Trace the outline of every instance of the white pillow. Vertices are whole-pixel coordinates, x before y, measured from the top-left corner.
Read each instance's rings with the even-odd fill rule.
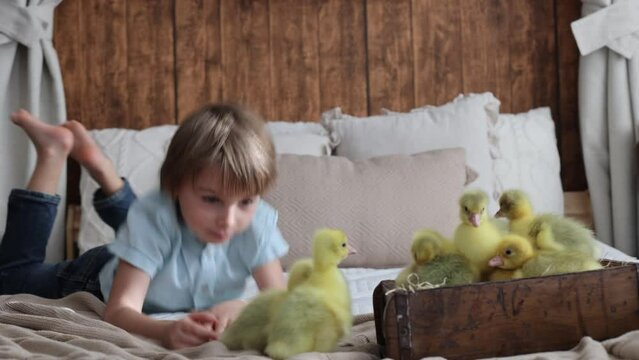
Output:
[[[267,127],[273,136],[274,145],[277,153],[282,154],[313,155],[313,156],[330,155],[332,150],[333,145],[329,137],[328,131],[319,123],[309,122],[293,122],[276,121],[267,123]]]
[[[149,190],[159,188],[159,171],[172,136],[177,128],[174,124],[147,128],[143,130],[115,129],[94,130],[90,131],[92,137],[109,158],[113,161],[117,171],[122,176],[127,178],[138,197]],[[322,156],[331,154],[331,142],[327,132],[320,123],[300,123],[268,122],[267,127],[272,135],[275,148],[278,154],[293,154]],[[77,245],[81,254],[96,246],[108,243],[114,238],[114,231],[100,219],[92,205],[93,195],[98,186],[83,168],[80,180],[80,189],[82,213]]]
[[[521,189],[528,193],[535,211],[540,212],[549,212],[564,215],[564,198],[560,172],[561,167],[554,124],[549,107],[540,107],[524,113],[512,114],[499,114],[496,122],[493,126],[489,126],[489,139],[496,185],[495,200],[505,190],[515,188]],[[412,109],[411,112],[419,112],[434,107],[428,106]],[[388,115],[398,113],[387,109],[382,109],[382,113]]]
[[[490,93],[461,95],[443,106],[430,106],[411,113],[393,113],[362,118],[342,114],[338,108],[327,111],[322,116],[322,122],[329,130],[336,145],[335,155],[344,156],[352,160],[356,160],[391,154],[412,154],[437,149],[460,147],[466,148],[467,164],[479,173],[477,180],[467,186],[485,190],[492,199],[488,209],[494,213],[498,208],[496,199],[497,189],[495,182],[489,140],[491,128],[497,121],[500,102]],[[457,198],[450,200],[456,202]]]
[[[496,150],[494,154],[494,170],[499,192],[512,188],[519,188],[528,193],[535,211],[540,212],[564,213],[564,200],[560,172],[561,168],[554,123],[549,107],[542,107],[524,113],[512,114],[500,114],[494,129],[496,137]]]

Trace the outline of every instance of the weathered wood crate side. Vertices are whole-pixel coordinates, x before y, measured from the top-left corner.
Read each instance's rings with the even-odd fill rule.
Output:
[[[639,297],[636,264],[614,266],[596,271],[496,282],[490,282],[417,291],[413,293],[401,291],[386,295],[387,291],[394,288],[394,281],[388,280],[379,284],[374,293],[374,308],[378,342],[381,346],[383,355],[395,359],[417,359],[427,356],[441,356],[451,359],[475,358],[512,355],[544,351],[565,350],[574,347],[584,335],[599,340],[608,339],[639,328]]]

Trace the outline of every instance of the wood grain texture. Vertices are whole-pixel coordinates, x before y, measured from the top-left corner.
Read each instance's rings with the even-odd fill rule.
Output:
[[[509,14],[511,0],[479,0],[477,1],[465,1],[461,7],[461,57],[462,61],[463,93],[491,91],[501,102],[500,111],[507,113],[511,111],[511,101],[512,97],[510,59],[511,55],[509,45],[510,39],[509,27],[511,22]]]
[[[84,51],[82,55],[86,73],[83,74],[84,90],[81,96],[81,121],[89,128],[126,127],[140,127],[135,125],[129,117],[128,88],[127,76],[128,72],[127,55],[128,50],[127,41],[127,35],[126,2],[114,2],[99,1],[95,2],[82,2],[81,6],[82,12],[81,31],[82,35],[86,36],[85,47],[91,51]]]
[[[127,52],[127,80],[126,85],[128,108],[127,119],[129,123],[127,127],[144,128],[155,125],[175,123],[175,105],[173,15],[173,1],[128,1],[126,16]]]
[[[177,95],[177,119],[179,123],[190,113],[207,103],[220,102],[223,98],[222,78],[223,80],[220,12],[220,0],[176,0],[175,13],[175,50]]]
[[[415,102],[417,106],[423,106],[428,104],[440,105],[448,102],[463,91],[462,52],[462,23],[460,15],[460,0],[441,1],[437,0],[414,0],[412,13],[413,35],[415,87]]]
[[[558,136],[560,143],[562,170],[562,182],[567,189],[578,191],[584,190],[588,188],[585,172],[579,126],[578,101],[578,84],[579,52],[574,38],[570,29],[570,23],[580,18],[581,14],[581,5],[579,1],[557,1],[557,26],[559,85],[559,100],[558,113],[560,121],[558,123]]]
[[[64,88],[66,101],[67,115],[68,119],[82,119],[82,112],[81,114],[82,102],[81,100],[87,84],[83,81],[83,74],[86,74],[83,53],[85,46],[84,40],[86,39],[82,34],[82,23],[81,0],[68,0],[61,3],[56,7],[54,19],[54,29],[55,29],[53,42],[57,50],[61,71],[63,75]]]
[[[320,91],[320,110],[323,111],[338,106],[346,113],[361,116],[367,115],[367,80],[365,0],[354,1],[332,0],[324,0],[321,5],[319,16],[319,37]],[[312,118],[317,120],[317,114]]]
[[[318,25],[319,0],[281,0],[271,2],[269,11],[270,17],[271,56],[272,60],[271,94],[277,94],[272,100],[272,111],[271,119],[286,119],[293,113],[300,117],[291,121],[309,121],[316,118],[320,110],[319,54]]]
[[[596,340],[603,340],[618,336],[639,327],[639,296],[637,290],[637,265],[616,263],[601,270],[497,282],[489,282],[460,286],[445,287],[385,296],[386,291],[375,291],[376,296],[386,297],[384,301],[374,300],[377,333],[383,334],[384,356],[400,360],[400,354],[407,354],[406,359],[418,359],[428,356],[440,356],[449,359],[470,359],[570,349],[577,345],[583,336],[589,336]],[[386,290],[394,288],[394,281],[384,281],[379,286]],[[407,309],[401,309],[400,296],[407,298]],[[407,342],[401,339],[411,339],[408,352],[401,347]],[[407,326],[398,327],[399,321],[408,318]]]
[[[109,1],[87,2],[72,0],[63,4],[57,11],[57,24],[54,39],[58,48],[65,87],[69,117],[80,120],[88,128],[124,127],[141,128],[174,121],[174,111],[175,96],[174,92],[172,2]]]
[[[510,2],[511,6],[509,31],[510,37],[512,97],[511,104],[511,112],[523,112],[535,107],[544,106],[550,106],[555,120],[557,117],[557,66],[555,61],[556,55],[554,9],[554,0],[539,0],[535,1],[523,0],[515,0]]]
[[[268,119],[273,119],[273,98],[277,99],[279,95],[272,92],[272,69],[269,19],[269,2],[262,0],[221,0],[221,12],[223,80],[223,100],[243,104],[250,107]]]
[[[522,112],[538,106],[549,106],[555,119],[560,150],[564,191],[582,191],[587,189],[578,130],[577,95],[578,54],[569,23],[579,17],[580,0],[348,0],[174,0],[159,2],[139,0],[83,2],[79,0],[65,0],[56,10],[54,39],[62,68],[69,117],[80,119],[90,128],[120,127],[141,128],[164,123],[176,123],[204,103],[228,101],[246,104],[269,120],[318,121],[322,111],[339,105],[345,113],[362,116],[378,114],[382,107],[404,112],[416,106],[444,104],[459,93],[491,91],[501,100],[501,112]]]
[[[368,0],[366,4],[367,24],[367,42],[368,76],[369,80],[368,99],[369,104],[368,109],[369,114],[378,114],[383,106],[398,111],[407,111],[415,105],[414,92],[414,66],[412,42],[411,0],[388,1],[384,0]]]

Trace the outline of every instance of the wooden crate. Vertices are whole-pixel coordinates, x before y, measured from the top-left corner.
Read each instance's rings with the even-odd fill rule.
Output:
[[[398,291],[387,294],[394,286],[394,280],[382,281],[375,290],[373,297],[377,338],[382,350],[382,356],[398,359],[417,359],[427,356],[442,356],[448,359],[462,359],[512,355],[545,351],[567,350],[575,346],[584,335],[599,340],[615,337],[634,329],[639,329],[639,312],[638,269],[636,265],[611,262],[602,270],[507,281],[481,283],[424,290],[414,292]]]

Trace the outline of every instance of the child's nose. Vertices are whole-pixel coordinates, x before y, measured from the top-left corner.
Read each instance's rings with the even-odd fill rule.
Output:
[[[236,217],[236,210],[234,206],[227,206],[229,207],[225,207],[223,212],[222,212],[218,218],[218,223],[220,226],[224,226],[225,228],[229,228],[234,226]]]

